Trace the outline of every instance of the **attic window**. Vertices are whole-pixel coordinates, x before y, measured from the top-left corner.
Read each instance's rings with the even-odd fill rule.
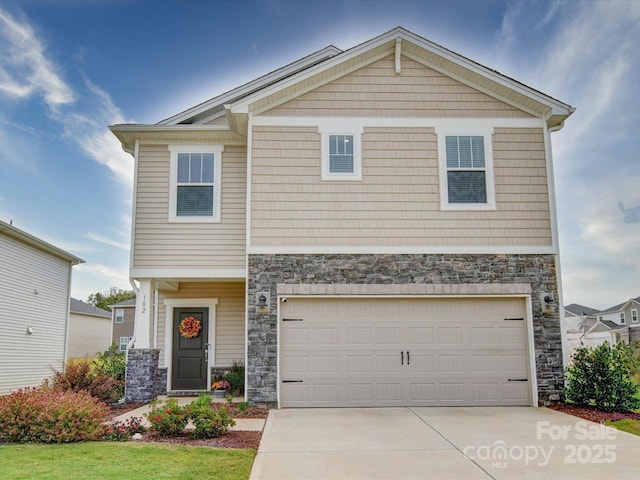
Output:
[[[361,180],[362,175],[361,170],[361,162],[360,141],[361,131],[345,130],[333,129],[327,130],[321,129],[321,146],[322,180]]]
[[[170,162],[170,174],[171,178],[169,195],[170,201],[169,220],[173,222],[220,222],[220,196],[221,183],[220,178],[222,146],[216,146],[198,145],[194,146],[182,145],[173,145],[169,147],[171,153]]]

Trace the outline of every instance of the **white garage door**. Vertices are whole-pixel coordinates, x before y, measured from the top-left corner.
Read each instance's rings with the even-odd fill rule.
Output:
[[[423,299],[360,298],[341,299],[297,298],[289,297],[287,302],[281,304],[280,331],[280,397],[282,407],[425,406],[531,405],[524,300],[515,298]]]

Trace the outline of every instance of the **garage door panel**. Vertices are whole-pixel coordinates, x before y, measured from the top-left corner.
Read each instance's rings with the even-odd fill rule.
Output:
[[[289,297],[289,301],[281,307],[282,318],[298,318],[302,321],[280,323],[280,379],[296,382],[280,384],[281,406],[286,407],[341,406],[530,405],[530,386],[528,381],[522,382],[514,381],[529,378],[526,327],[525,321],[505,321],[505,318],[525,318],[524,300],[515,298],[449,299],[299,299]]]
[[[310,331],[310,344],[317,346],[327,345],[330,346],[337,345],[339,337],[339,332],[338,328],[315,328]]]
[[[454,327],[436,327],[435,332],[435,343],[441,345],[447,345],[451,346],[462,345],[464,342],[464,337],[465,337],[463,328],[459,326]]]
[[[419,326],[421,327],[408,327],[409,334],[408,343],[411,347],[430,347],[434,345],[434,327]]]

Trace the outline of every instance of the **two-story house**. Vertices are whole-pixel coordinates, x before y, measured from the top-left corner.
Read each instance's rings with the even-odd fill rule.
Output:
[[[147,400],[158,393],[206,391],[213,371],[222,370],[238,359],[246,363],[246,399],[282,407],[436,405],[533,405],[558,399],[564,382],[557,228],[550,133],[560,129],[573,107],[399,27],[344,52],[331,46],[153,125],[112,125],[111,130],[135,160],[131,276],[138,284],[134,344],[128,353],[127,399]]]
[[[14,226],[12,222],[6,223],[0,220],[0,323],[2,330],[0,337],[0,395],[6,395],[18,389],[37,386],[52,375],[52,367],[59,370],[64,368],[69,357],[68,345],[70,332],[70,293],[73,266],[84,263],[84,260]]]
[[[622,341],[628,343],[635,341],[640,341],[640,296],[635,298],[631,298],[626,301],[603,310],[597,313],[597,317],[599,322],[605,325],[610,325],[612,336],[614,342]]]

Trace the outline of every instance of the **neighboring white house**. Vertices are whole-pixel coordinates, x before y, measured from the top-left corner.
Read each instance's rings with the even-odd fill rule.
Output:
[[[68,358],[92,357],[97,353],[107,350],[111,343],[111,312],[102,309],[71,297],[70,306],[70,311],[68,349]]]
[[[623,341],[626,343],[636,340],[640,340],[640,296],[639,296],[603,310],[597,313],[597,317],[599,321],[605,324],[610,324],[615,331],[613,333],[615,341]]]
[[[52,374],[52,367],[59,369],[64,365],[67,357],[67,340],[69,320],[69,308],[72,267],[85,261],[0,220],[0,323],[2,330],[0,337],[0,395],[9,393],[19,388],[38,385]]]

